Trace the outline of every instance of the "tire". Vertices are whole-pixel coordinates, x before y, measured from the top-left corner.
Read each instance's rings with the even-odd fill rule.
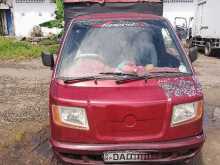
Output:
[[[50,163],[50,165],[68,165],[60,160],[59,158],[57,158],[59,157],[54,154]]]
[[[201,153],[199,154],[194,158],[192,160],[189,164],[190,165],[203,165],[202,153],[201,155]]]
[[[207,42],[204,48],[204,52],[205,56],[211,56],[213,51],[212,52],[211,43],[209,42]]]
[[[198,155],[197,155],[193,158],[190,160],[185,161],[187,162],[181,163],[178,165],[205,165],[203,164],[202,153],[198,153]]]

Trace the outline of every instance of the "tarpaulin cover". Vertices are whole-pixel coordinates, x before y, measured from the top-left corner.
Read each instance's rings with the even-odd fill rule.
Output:
[[[148,13],[158,15],[162,15],[163,13],[163,6],[162,2],[158,2],[158,0],[150,0],[153,2],[134,2],[136,0],[132,0],[133,2],[125,3],[125,1],[121,2],[117,2],[99,3],[90,3],[80,2],[70,3],[70,0],[66,0],[68,1],[68,3],[64,3],[65,23],[65,28],[66,30],[70,22],[73,18],[81,15],[99,13],[108,13],[121,12],[119,13],[125,12],[129,12]],[[113,0],[109,0],[111,1]]]
[[[142,2],[161,2],[164,0],[64,0],[64,3],[69,3],[84,2],[91,2],[104,3],[108,3],[115,2],[113,3],[119,2],[126,3],[137,2],[135,3]]]

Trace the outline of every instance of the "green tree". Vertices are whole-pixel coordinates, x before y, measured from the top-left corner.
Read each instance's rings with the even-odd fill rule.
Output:
[[[55,18],[57,19],[49,21],[48,21],[41,24],[40,25],[41,27],[56,28],[63,28],[64,26],[64,9],[63,0],[55,0],[56,2],[56,10],[55,12],[56,16]]]

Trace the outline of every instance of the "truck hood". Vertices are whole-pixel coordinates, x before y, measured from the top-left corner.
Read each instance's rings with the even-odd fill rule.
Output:
[[[126,103],[133,102],[149,102],[161,100],[167,100],[166,94],[164,90],[155,82],[157,81],[149,81],[146,85],[144,81],[134,82],[124,84],[120,85],[115,84],[115,82],[111,80],[109,81],[101,81],[103,80],[99,81],[97,85],[95,85],[94,81],[83,82],[81,83],[77,83],[70,85],[66,85],[62,83],[57,82],[52,85],[53,90],[52,91],[52,95],[55,100],[59,100],[62,99],[63,101],[80,102],[85,104],[90,103],[96,102],[96,103],[100,102],[105,103],[110,103],[110,102],[114,103],[118,102],[122,103],[122,102]]]
[[[173,104],[181,104],[185,102],[191,102],[197,100],[202,99],[202,95],[200,87],[192,77],[188,77],[184,78],[166,78],[158,80],[152,79],[145,83],[145,81],[137,81],[124,84],[118,85],[113,81],[98,81],[98,85],[92,81],[77,83],[71,85],[67,85],[55,80],[51,85],[50,104],[55,104],[59,105],[85,108],[87,112],[87,116],[90,126],[90,130],[86,132],[75,129],[60,127],[52,124],[54,128],[52,133],[54,138],[59,141],[91,143],[116,143],[139,142],[147,142],[182,138],[195,135],[201,131],[201,120],[195,124],[185,125],[180,128],[171,128],[170,123]],[[60,132],[58,137],[56,132]],[[182,131],[184,128],[185,132]]]

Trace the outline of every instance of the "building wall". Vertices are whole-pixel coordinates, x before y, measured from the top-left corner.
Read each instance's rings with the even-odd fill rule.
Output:
[[[18,36],[30,36],[31,33],[33,29],[33,27],[47,21],[51,20],[55,18],[55,10],[56,8],[55,3],[51,3],[48,1],[44,1],[39,0],[39,2],[35,3],[30,2],[31,0],[27,3],[22,3],[21,4],[22,0],[14,0],[13,5],[13,13],[14,21],[15,35]],[[53,29],[43,28],[43,31],[46,36],[49,32],[56,33],[60,30],[56,29]]]
[[[190,18],[195,16],[196,8],[196,0],[164,0],[164,17],[166,17],[174,26],[175,22],[175,17],[185,17],[188,21]]]
[[[49,0],[13,0],[13,8],[12,8],[14,23],[15,35],[18,36],[29,36],[34,26],[39,25],[39,24],[44,22],[55,18],[55,4],[50,2]],[[196,5],[195,0],[164,0],[164,16],[174,25],[175,21],[175,17],[185,17],[189,21],[190,17],[194,17],[196,9]],[[54,29],[42,28],[46,36],[49,32],[56,33],[60,30]],[[31,1],[37,1],[37,3],[31,3]],[[16,2],[21,2],[24,1],[24,3],[18,3]]]

